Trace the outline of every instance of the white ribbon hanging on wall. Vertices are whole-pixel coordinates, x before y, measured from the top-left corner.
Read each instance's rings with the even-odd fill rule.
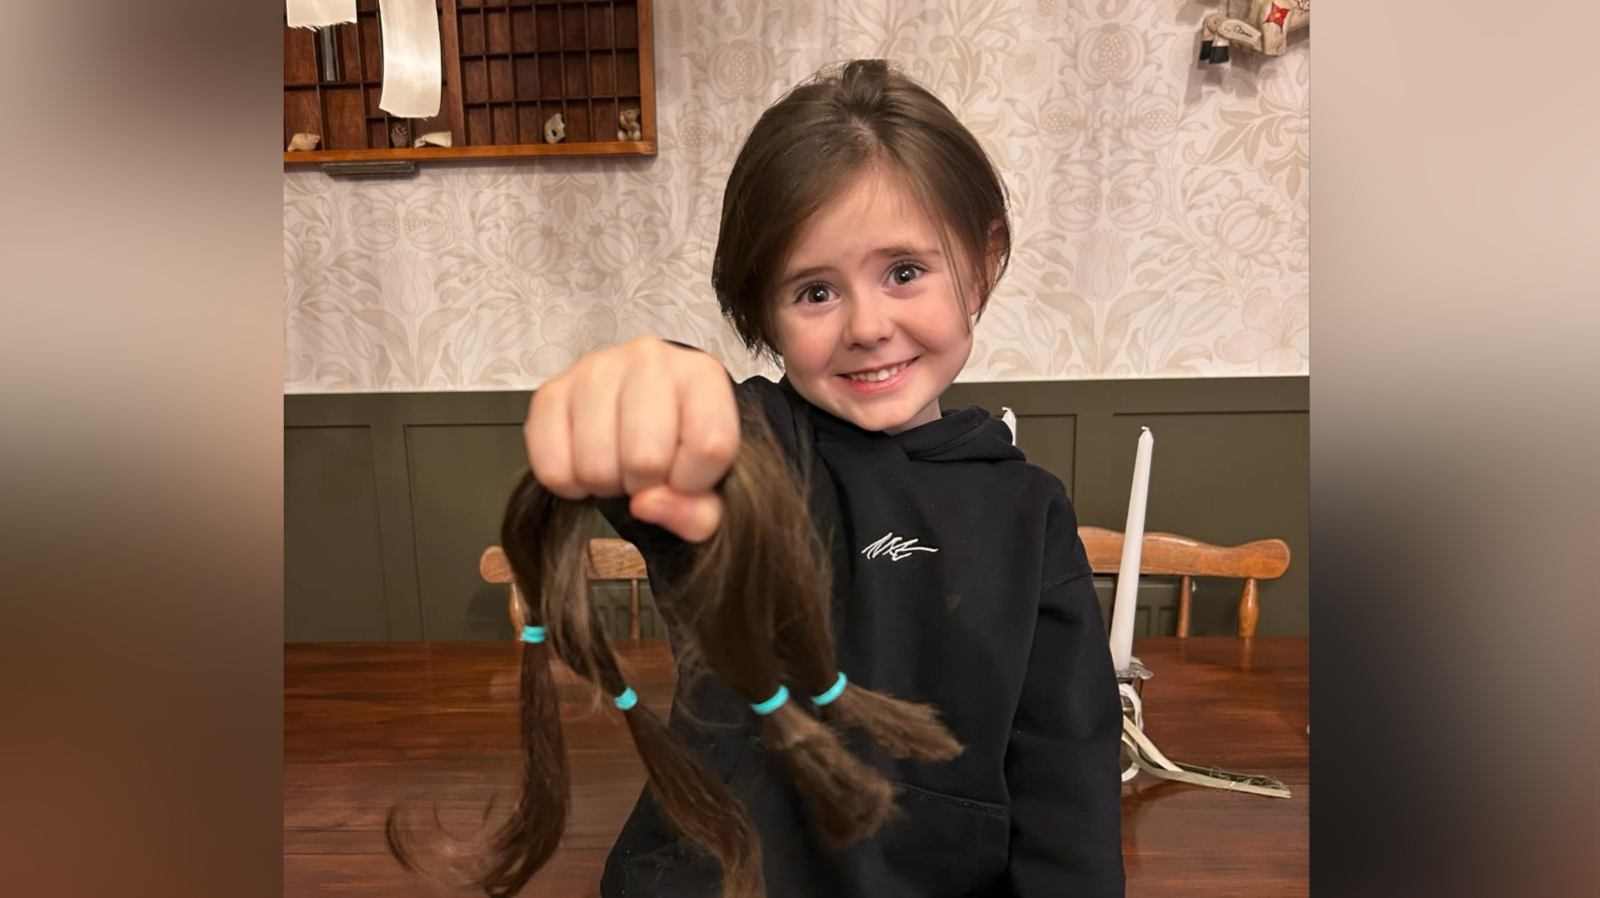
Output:
[[[318,28],[344,23],[353,23],[357,21],[356,0],[286,0],[286,19],[288,26],[300,28]]]
[[[434,0],[380,0],[383,62],[383,81],[379,108],[396,117],[424,119],[436,116],[440,111],[442,88],[442,65],[439,27]]]

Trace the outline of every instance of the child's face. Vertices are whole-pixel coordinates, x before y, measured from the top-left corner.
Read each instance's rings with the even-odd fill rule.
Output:
[[[789,381],[809,402],[867,430],[896,433],[939,419],[938,398],[965,365],[973,345],[968,316],[977,310],[976,300],[967,307],[957,303],[952,267],[959,261],[945,258],[936,225],[894,174],[875,165],[803,225],[777,289],[776,339]],[[848,376],[872,371],[871,379]],[[888,379],[876,380],[886,368]]]

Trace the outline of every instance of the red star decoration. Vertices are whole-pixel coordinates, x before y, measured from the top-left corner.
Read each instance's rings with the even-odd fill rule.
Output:
[[[1289,9],[1273,4],[1271,11],[1265,21],[1284,27],[1286,17],[1289,13]]]

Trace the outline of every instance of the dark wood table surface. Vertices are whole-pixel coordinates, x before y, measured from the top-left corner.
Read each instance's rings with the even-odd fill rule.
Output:
[[[436,805],[444,825],[462,833],[479,821],[484,804],[498,791],[502,808],[517,783],[515,643],[292,644],[284,646],[284,895],[420,896],[432,893],[387,856],[382,831],[385,813],[396,800]],[[1123,787],[1123,832],[1129,896],[1297,896],[1309,894],[1309,641],[1305,637],[1141,639],[1134,651],[1155,674],[1145,689],[1146,732],[1172,760],[1276,776],[1294,791],[1291,799],[1275,799],[1158,781],[1143,775]],[[573,812],[562,849],[523,893],[558,898],[595,895],[603,861],[645,778],[618,714],[591,711],[579,685],[563,677],[564,721],[573,774]],[[676,675],[665,642],[643,641],[618,645],[640,699],[665,714]]]

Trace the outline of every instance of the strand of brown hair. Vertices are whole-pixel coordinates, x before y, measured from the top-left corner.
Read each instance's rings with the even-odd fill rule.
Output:
[[[628,687],[596,607],[590,602],[586,550],[593,502],[567,502],[545,491],[530,473],[516,489],[503,532],[508,559],[524,594],[539,605],[548,643],[564,664],[592,685],[595,703],[621,695]],[[722,867],[724,895],[734,898],[761,898],[764,894],[756,831],[741,803],[721,780],[715,778],[642,700],[622,713],[653,792],[664,813],[689,845],[716,858]]]
[[[481,890],[493,898],[506,898],[519,892],[554,853],[563,833],[570,805],[568,767],[559,714],[559,697],[549,666],[548,651],[541,644],[523,643],[520,649],[519,722],[523,762],[518,800],[507,820],[489,835],[463,841],[444,833],[435,807],[433,815],[434,832],[422,836],[409,821],[410,814],[399,806],[392,807],[385,821],[385,839],[391,853],[403,867],[448,890]],[[534,625],[540,620],[535,612],[525,608],[524,615]],[[487,822],[494,803],[492,799],[482,816]]]
[[[697,646],[708,664],[746,701],[755,704],[772,698],[787,678],[776,648],[782,641],[805,645],[794,656],[807,659],[832,658],[832,636],[827,627],[827,592],[816,563],[816,537],[804,499],[762,413],[753,403],[741,403],[743,442],[721,490],[726,519],[715,535],[703,546],[680,591],[697,599],[692,619]],[[810,805],[822,833],[833,844],[846,844],[874,833],[894,809],[894,791],[883,775],[852,754],[835,733],[800,706],[803,696],[793,696],[762,720],[762,739],[777,751]],[[808,668],[806,681],[827,675]]]

